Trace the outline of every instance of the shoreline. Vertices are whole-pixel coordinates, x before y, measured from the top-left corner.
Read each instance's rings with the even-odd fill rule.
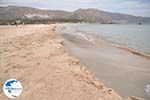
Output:
[[[129,48],[125,46],[123,46],[116,44],[110,43],[108,42],[109,45],[117,48],[125,50],[132,53],[133,54],[140,56],[145,58],[150,59],[150,55],[144,53],[134,49]]]
[[[92,73],[80,64],[80,60],[73,57],[65,50],[61,36],[54,31],[56,25],[24,25],[26,26],[14,27],[4,27],[0,32],[0,39],[3,41],[0,43],[1,49],[0,48],[1,56],[1,62],[0,69],[1,67],[0,75],[0,79],[5,81],[10,78],[15,78],[20,80],[23,85],[23,92],[19,99],[24,100],[26,99],[31,100],[35,99],[38,100],[47,99],[60,100],[64,100],[68,99],[73,100],[88,100],[86,99],[93,100],[122,100],[122,98],[113,90],[104,86],[102,82],[96,81],[93,77],[93,73]],[[8,99],[3,92],[0,92],[0,98],[4,100]]]
[[[128,51],[136,55],[144,57],[148,59],[150,59],[150,55],[138,50],[131,48],[130,48],[126,46],[121,45],[114,43],[108,41],[101,38],[99,38],[101,37],[95,34],[88,33],[84,34],[86,33],[82,33],[82,30],[81,33],[80,38],[81,36],[84,40],[90,42],[88,43],[92,42],[90,43],[94,45],[95,42],[97,44],[96,42],[100,43],[98,44],[104,43],[107,45],[108,45],[118,48]],[[62,27],[60,23],[58,27]],[[77,31],[77,33],[80,32],[80,31]],[[91,37],[93,38],[88,38]]]
[[[146,75],[147,77],[149,69],[148,71],[148,69],[150,64],[149,57],[145,56],[141,54],[136,53],[136,51],[133,51],[129,49],[115,45],[112,44],[103,40],[97,41],[97,44],[93,44],[89,41],[86,40],[82,38],[74,35],[62,33],[63,34],[60,33],[65,40],[65,43],[66,47],[72,55],[80,59],[83,65],[94,72],[99,79],[100,80],[102,79],[105,84],[107,83],[107,86],[112,87],[117,89],[118,94],[119,93],[118,91],[122,91],[114,84],[118,84],[119,87],[120,85],[117,81],[122,80],[121,84],[124,84],[126,87],[125,83],[128,84],[126,89],[125,90],[128,90],[134,92],[133,95],[144,98],[147,98],[146,94],[144,93],[144,95],[140,95],[142,90],[143,91],[142,93],[144,92],[144,88],[147,84],[146,83],[147,79],[144,78],[144,77]],[[134,84],[137,84],[139,86],[140,86],[139,92],[140,93],[136,93],[132,88],[134,87],[136,91],[136,88]],[[109,76],[110,78],[110,80],[114,80],[116,82],[112,83],[115,85],[111,85],[111,81],[109,81]],[[128,77],[130,70],[133,75],[130,77]],[[125,98],[130,96],[129,92],[126,91],[128,95],[126,96],[125,97]],[[118,80],[117,79],[115,80],[116,77],[120,77],[120,79]],[[114,76],[110,73],[113,73],[117,76]],[[123,89],[124,86],[120,87],[123,88],[122,90],[124,90],[124,87]],[[103,80],[103,74],[105,78]],[[112,76],[115,79],[111,79]],[[138,77],[143,77],[141,78],[138,79]],[[129,79],[127,82],[126,78]],[[137,83],[134,83],[134,79],[135,79],[135,82]],[[130,83],[130,81],[133,82],[133,83]],[[133,84],[133,85],[130,86],[130,84]],[[124,77],[121,76],[124,75]]]

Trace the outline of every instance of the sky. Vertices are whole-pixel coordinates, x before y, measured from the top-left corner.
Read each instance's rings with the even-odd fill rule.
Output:
[[[55,9],[71,11],[81,8],[95,8],[106,11],[122,13],[129,14],[133,15],[140,16],[150,17],[150,0],[0,0],[0,6],[14,5],[15,6],[27,6],[34,7],[42,9],[46,9],[57,10]]]

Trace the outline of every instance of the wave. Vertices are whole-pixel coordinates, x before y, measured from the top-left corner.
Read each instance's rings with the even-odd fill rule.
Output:
[[[119,44],[110,42],[99,36],[99,35],[88,32],[82,31],[72,28],[68,26],[62,26],[59,31],[63,33],[72,35],[76,37],[78,37],[84,40],[92,43],[93,44],[98,44],[98,41],[100,41],[100,43],[106,43],[111,46],[121,49],[125,50],[139,56],[146,57],[144,58],[150,59],[150,55],[144,53],[140,51],[136,50],[132,48],[127,47]]]
[[[146,85],[145,90],[145,91],[150,98],[150,83]]]
[[[140,51],[136,50],[132,48],[132,49],[128,47],[119,45],[117,44],[109,43],[110,45],[116,47],[130,52],[136,55],[138,55],[144,57],[148,59],[150,59],[150,56]]]

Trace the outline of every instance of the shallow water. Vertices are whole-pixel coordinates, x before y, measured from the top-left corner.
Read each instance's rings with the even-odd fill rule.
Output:
[[[123,97],[125,98],[129,96],[136,96],[146,98],[149,100],[150,98],[150,60],[145,58],[138,55],[133,55],[131,52],[106,45],[102,45],[98,46],[94,45],[97,39],[101,40],[102,39],[112,43],[114,43],[125,46],[131,48],[137,49],[140,51],[145,52],[143,53],[149,54],[149,43],[146,43],[149,41],[149,31],[148,26],[146,26],[145,30],[145,36],[142,37],[140,36],[141,32],[137,33],[139,37],[135,39],[135,34],[134,32],[138,30],[136,30],[132,27],[142,27],[144,26],[124,25],[107,25],[87,24],[66,24],[58,28],[58,30],[65,39],[65,46],[70,50],[73,55],[80,59],[82,64],[88,67],[91,71],[95,73],[97,78],[105,83],[105,85],[112,88]],[[127,36],[133,32],[131,36]],[[121,29],[124,34],[121,34]],[[135,30],[131,32],[127,33],[132,30]],[[138,49],[139,47],[142,46],[142,48]],[[120,30],[117,30],[117,26],[118,28]],[[113,33],[109,32],[114,32],[114,35]],[[107,32],[105,31],[110,30]],[[144,29],[141,30],[144,31]],[[127,30],[126,32],[124,31]],[[133,42],[136,41],[135,43]],[[143,42],[138,42],[141,41]]]
[[[78,35],[84,35],[91,34],[99,36],[102,39],[112,43],[119,44],[119,45],[127,47],[150,55],[150,24],[136,25],[138,24],[65,24],[66,28],[66,29],[62,31],[72,32],[70,33],[75,32],[72,34],[78,33]]]

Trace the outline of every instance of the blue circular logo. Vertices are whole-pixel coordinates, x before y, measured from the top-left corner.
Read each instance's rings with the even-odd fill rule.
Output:
[[[15,79],[10,79],[6,81],[3,86],[3,90],[5,95],[10,98],[15,98],[19,97],[22,92],[22,88],[23,90],[22,85],[23,84],[19,83],[21,82]]]

